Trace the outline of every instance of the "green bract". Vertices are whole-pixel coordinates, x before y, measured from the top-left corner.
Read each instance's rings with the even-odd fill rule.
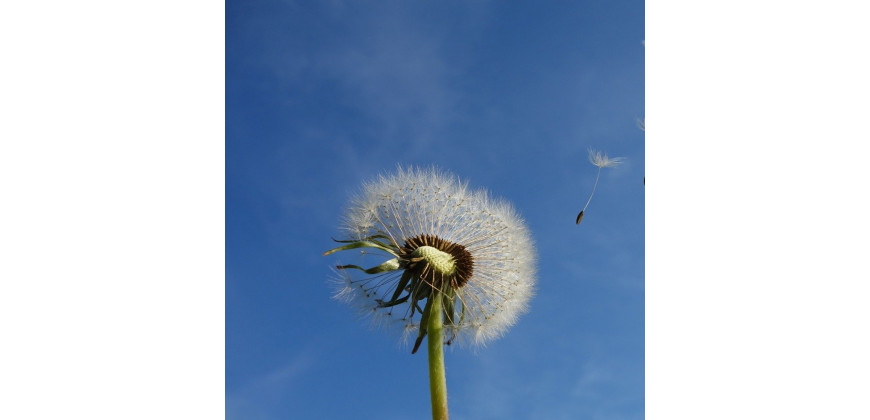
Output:
[[[421,325],[412,353],[416,352],[427,332],[425,326],[434,299],[441,298],[445,325],[453,325],[453,319],[461,320],[465,306],[459,305],[460,313],[455,315],[457,294],[454,288],[460,285],[455,280],[457,269],[457,261],[454,256],[435,247],[427,245],[415,247],[409,252],[412,247],[400,247],[380,241],[381,237],[369,237],[358,241],[336,241],[350,243],[325,252],[324,256],[338,251],[362,248],[372,248],[388,252],[396,257],[374,267],[366,269],[357,265],[338,265],[337,269],[342,270],[351,268],[360,270],[368,274],[375,274],[398,270],[405,270],[395,288],[389,301],[377,300],[378,307],[385,308],[410,301],[412,316],[415,310],[421,312]],[[426,298],[425,306],[421,308],[419,302]]]

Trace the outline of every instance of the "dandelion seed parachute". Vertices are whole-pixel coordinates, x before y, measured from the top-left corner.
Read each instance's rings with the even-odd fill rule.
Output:
[[[352,201],[344,216],[342,228],[349,239],[340,241],[349,244],[327,252],[363,247],[375,250],[359,257],[378,260],[359,265],[346,265],[338,269],[336,298],[348,301],[379,324],[398,327],[407,338],[420,331],[422,304],[437,291],[442,295],[445,341],[481,345],[502,335],[526,310],[536,282],[536,254],[531,237],[523,221],[509,203],[493,198],[485,191],[472,191],[455,176],[434,169],[400,168],[395,172],[364,184],[362,190]],[[364,271],[350,273],[343,267],[364,270],[362,266],[373,267]]]
[[[586,203],[581,211],[577,216],[575,224],[579,225],[584,215],[586,209],[591,201],[596,189],[601,173],[601,169],[610,167],[614,167],[620,164],[624,161],[624,158],[620,157],[610,159],[607,154],[603,154],[599,151],[588,149],[588,156],[589,160],[594,166],[598,167],[598,170],[592,190]]]

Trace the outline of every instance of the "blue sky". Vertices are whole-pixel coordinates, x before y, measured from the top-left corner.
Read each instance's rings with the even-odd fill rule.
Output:
[[[402,165],[438,166],[511,202],[526,221],[538,247],[538,288],[530,309],[506,335],[482,348],[447,348],[446,359],[451,418],[639,419],[644,417],[644,137],[635,120],[644,116],[644,3],[640,1],[523,3],[519,2],[376,3],[330,2],[229,1],[226,5],[226,407],[227,419],[340,418],[381,419],[427,418],[429,408],[425,353],[414,354],[389,332],[370,328],[348,305],[333,299],[328,281],[335,258],[320,255],[334,245],[343,208],[361,182]],[[620,167],[605,169],[581,226],[573,222],[588,197],[597,169],[586,160],[588,147],[627,159]]]

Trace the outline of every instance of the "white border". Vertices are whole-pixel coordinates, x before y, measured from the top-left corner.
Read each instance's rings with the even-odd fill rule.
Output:
[[[0,48],[4,53],[0,76],[0,188],[3,204],[0,210],[0,321],[3,344],[0,348],[0,382],[4,390],[0,418],[220,418],[224,411],[224,3],[183,1],[166,4],[125,3],[13,2],[0,7]]]

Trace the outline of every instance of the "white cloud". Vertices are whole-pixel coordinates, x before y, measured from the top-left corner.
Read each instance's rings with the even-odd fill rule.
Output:
[[[315,364],[315,358],[310,350],[296,355],[282,365],[276,367],[270,371],[256,377],[237,390],[226,393],[226,420],[276,419],[278,418],[271,414],[269,408],[274,406],[280,400],[288,398],[292,393],[285,391],[290,387],[299,382],[301,377],[308,371],[312,370]]]
[[[576,381],[571,392],[574,397],[583,398],[599,398],[601,395],[601,385],[614,381],[613,374],[599,362],[594,363],[588,360],[583,366],[579,377]]]
[[[409,17],[410,11],[403,7],[397,7],[389,13],[376,13],[359,16],[348,30],[354,33],[349,41],[318,53],[314,61],[317,69],[343,86],[344,101],[382,124],[385,135],[396,135],[408,131],[431,135],[452,118],[451,113],[458,101],[458,95],[449,85],[450,63],[445,56],[443,37],[438,34],[426,33],[417,20]]]

